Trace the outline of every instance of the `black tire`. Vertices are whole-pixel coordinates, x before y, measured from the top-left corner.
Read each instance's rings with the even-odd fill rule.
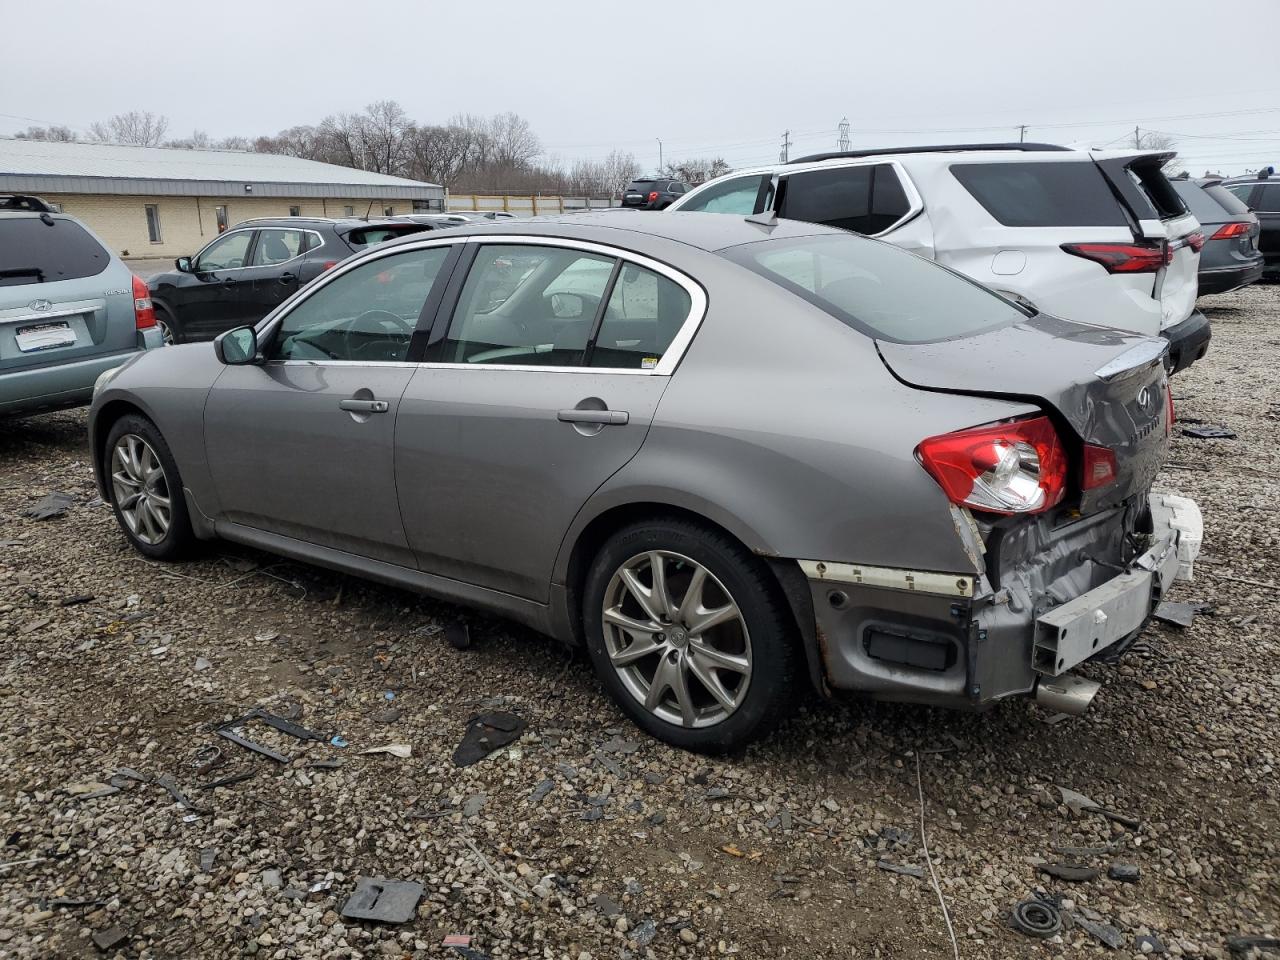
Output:
[[[156,304],[154,308],[158,323],[169,330],[172,344],[176,345],[184,342],[184,336],[181,328],[174,316],[167,308]]]
[[[104,447],[104,458],[107,477],[107,492],[118,523],[131,545],[142,555],[157,560],[177,560],[189,554],[196,542],[182,490],[181,478],[176,463],[166,442],[154,423],[140,414],[129,414],[116,421],[108,433]],[[153,451],[162,471],[163,491],[169,495],[169,522],[164,534],[153,542],[147,542],[135,533],[125,518],[112,477],[119,467],[115,452],[120,439],[130,435],[141,438]]]
[[[588,651],[598,677],[617,704],[639,726],[653,736],[683,749],[708,753],[732,752],[768,734],[790,711],[795,702],[799,647],[794,623],[780,589],[765,565],[729,536],[685,519],[671,518],[636,523],[617,532],[601,547],[588,572],[583,597],[583,618]],[[709,726],[693,727],[671,722],[650,711],[627,686],[611,662],[604,633],[603,611],[607,591],[623,565],[650,551],[664,551],[684,557],[705,568],[740,611],[746,634],[741,640],[749,649],[751,670],[742,699],[731,713]]]

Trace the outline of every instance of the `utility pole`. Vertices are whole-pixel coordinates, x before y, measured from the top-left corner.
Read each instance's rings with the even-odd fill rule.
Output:
[[[1134,134],[1134,143],[1135,149],[1141,149],[1140,134],[1139,128],[1135,125]]]
[[[1019,127],[1020,134],[1019,137],[1019,142],[1025,142],[1025,136],[1027,129],[1027,125],[1022,123]]]
[[[792,145],[789,128],[782,136],[782,140],[780,156],[780,162],[787,163],[789,159],[789,150]]]
[[[838,126],[838,149],[843,152],[850,151],[851,142],[849,134],[850,124],[847,117],[843,117]]]
[[[663,171],[663,144],[661,138],[656,138],[659,148],[659,162],[658,175],[661,176]]]

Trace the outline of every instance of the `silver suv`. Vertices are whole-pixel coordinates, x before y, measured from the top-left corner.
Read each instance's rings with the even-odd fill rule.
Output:
[[[0,417],[89,404],[97,376],[139,351],[164,345],[145,282],[136,275],[79,221],[56,210],[36,197],[0,194]]]

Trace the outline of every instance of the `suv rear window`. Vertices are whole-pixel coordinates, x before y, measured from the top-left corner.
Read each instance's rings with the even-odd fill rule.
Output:
[[[38,217],[0,216],[0,287],[61,281],[95,276],[103,272],[110,262],[110,254],[79,224],[69,219],[53,217],[51,225]]]
[[[382,226],[358,229],[347,234],[346,239],[350,245],[357,249],[381,243],[393,239],[428,230],[429,226],[416,223],[406,223],[401,226]]]
[[[1017,227],[1062,226],[1128,226],[1125,215],[1097,167],[1089,161],[1053,161],[1045,162],[970,163],[951,165],[951,172],[973,197],[1002,225]]]
[[[719,253],[799,296],[869,337],[903,343],[923,343],[969,336],[1026,319],[1026,313],[972,280],[885,242],[849,235],[819,235],[786,240],[764,241],[727,248]]]

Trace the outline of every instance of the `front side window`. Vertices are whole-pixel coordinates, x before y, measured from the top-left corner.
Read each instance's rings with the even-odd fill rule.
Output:
[[[158,205],[150,204],[146,204],[145,209],[149,238],[151,243],[162,243],[162,237]]]
[[[745,244],[722,251],[725,256],[799,296],[867,336],[905,343],[921,343],[969,336],[1026,319],[1026,314],[975,282],[888,243],[853,236],[825,235]]]
[[[326,284],[284,316],[266,355],[272,360],[334,360],[375,362],[406,361],[411,339],[425,304],[450,250],[446,246],[404,252],[368,261]]]
[[[253,231],[243,230],[228,234],[215,241],[198,256],[195,267],[197,272],[208,272],[239,268],[245,266]]]
[[[689,315],[692,302],[687,291],[674,281],[651,270],[634,264],[623,264],[611,293],[589,359],[589,366],[628,369],[655,369]]]
[[[698,212],[721,213],[746,216],[757,212],[757,202],[763,183],[770,181],[770,176],[766,174],[734,178],[723,181],[707,188],[681,205],[678,210],[682,212]]]
[[[1261,186],[1259,198],[1256,202],[1255,209],[1261,212],[1280,212],[1280,183],[1275,184],[1265,184]]]
[[[580,365],[615,263],[612,258],[573,249],[538,245],[486,245],[481,247],[461,292],[440,357],[444,362],[558,366]]]
[[[303,252],[305,243],[305,232],[300,230],[265,229],[259,232],[259,238],[252,257],[251,266],[269,266],[285,262],[298,256]]]

